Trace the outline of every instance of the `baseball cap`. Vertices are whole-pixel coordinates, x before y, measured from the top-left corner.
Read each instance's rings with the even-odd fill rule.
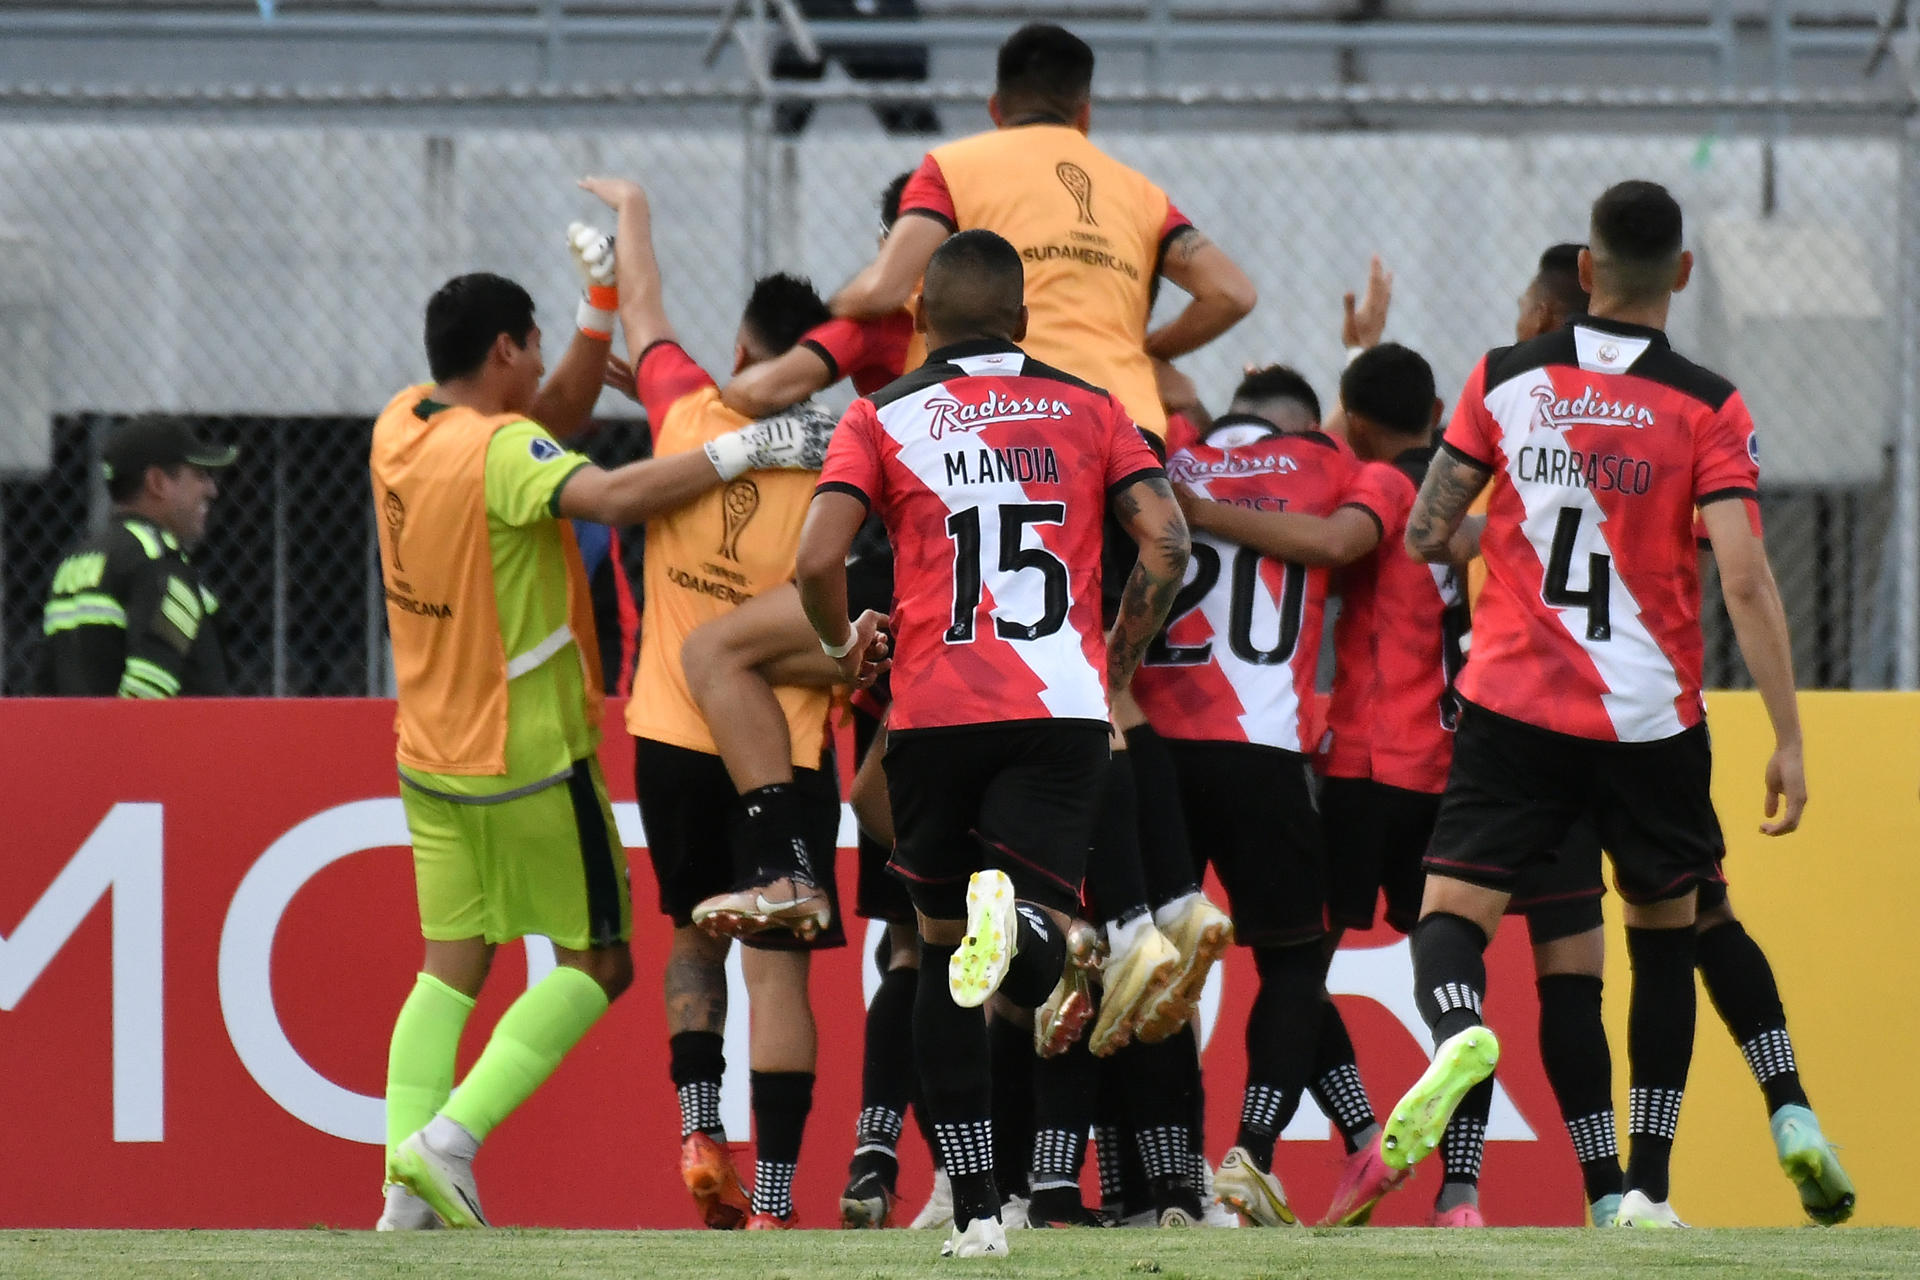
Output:
[[[232,446],[204,440],[184,418],[152,416],[136,419],[116,430],[103,448],[103,470],[109,483],[119,474],[138,474],[153,466],[170,467],[185,464],[211,470],[228,467],[236,461],[239,451]]]

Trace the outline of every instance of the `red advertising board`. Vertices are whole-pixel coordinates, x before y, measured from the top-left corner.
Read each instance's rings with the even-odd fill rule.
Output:
[[[0,1227],[367,1227],[380,1210],[380,1109],[388,1031],[419,962],[410,865],[394,778],[391,703],[369,700],[123,702],[0,700],[0,845],[0,1072],[11,1105]],[[584,1227],[690,1227],[698,1224],[676,1174],[677,1110],[668,1072],[659,978],[667,941],[644,852],[632,849],[638,981],[547,1086],[490,1140],[478,1166],[490,1215],[499,1223]],[[1499,1224],[1571,1225],[1582,1219],[1579,1178],[1532,1040],[1536,1014],[1524,929],[1507,930],[1490,951],[1489,1021],[1508,1031],[1482,1192],[1488,1219]],[[812,986],[820,1033],[819,1081],[796,1191],[804,1225],[833,1225],[858,1106],[865,945],[819,956]],[[1376,1108],[1386,1107],[1425,1065],[1404,942],[1384,930],[1351,938],[1332,973]],[[1206,1054],[1210,1153],[1216,1158],[1232,1138],[1245,1064],[1241,1033],[1253,992],[1253,968],[1237,953],[1216,984]],[[1301,1212],[1316,1217],[1337,1178],[1341,1149],[1319,1117],[1302,1116],[1276,1160]],[[465,1039],[463,1070],[525,978],[528,951],[505,946]],[[635,845],[630,747],[613,708],[603,758],[624,830]],[[1422,1223],[1440,1178],[1436,1167],[1380,1210],[1382,1225]],[[927,1156],[909,1125],[901,1189],[910,1209],[927,1188]],[[734,1137],[746,1140],[744,1073],[728,1085]],[[737,1007],[729,1054],[745,1066],[744,1010]],[[852,902],[852,855],[842,856],[843,900]]]

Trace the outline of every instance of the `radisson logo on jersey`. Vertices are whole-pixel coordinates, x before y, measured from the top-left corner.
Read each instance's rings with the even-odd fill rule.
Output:
[[[1606,426],[1629,426],[1640,429],[1654,425],[1656,420],[1653,410],[1636,403],[1605,400],[1590,386],[1574,399],[1556,398],[1555,391],[1551,386],[1539,386],[1532,391],[1541,425],[1556,431],[1579,425]]]
[[[1174,456],[1167,465],[1169,479],[1179,482],[1203,481],[1212,479],[1267,474],[1290,474],[1300,470],[1299,462],[1289,455],[1269,454],[1249,457],[1229,454],[1215,461],[1203,462],[1188,453],[1182,452]]]
[[[1070,416],[1071,408],[1059,399],[1007,396],[994,389],[979,403],[963,402],[949,394],[932,397],[926,403],[929,435],[936,441],[951,433],[971,432],[996,423],[1062,419]]]

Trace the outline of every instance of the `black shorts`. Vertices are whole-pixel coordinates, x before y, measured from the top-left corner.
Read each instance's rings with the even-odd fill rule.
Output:
[[[1374,925],[1376,905],[1384,893],[1386,924],[1401,933],[1408,933],[1419,919],[1426,876],[1422,865],[1441,802],[1438,795],[1397,788],[1368,779],[1329,777],[1321,782],[1319,799],[1328,856],[1328,913],[1331,924],[1342,928],[1369,929]]]
[[[1597,830],[1589,820],[1578,820],[1549,858],[1529,865],[1516,882],[1506,913],[1524,915],[1532,943],[1538,945],[1589,932],[1603,924],[1602,900],[1604,895],[1603,854]]]
[[[1710,795],[1711,753],[1705,724],[1649,744],[1604,742],[1557,733],[1503,717],[1468,704],[1460,722],[1449,779],[1426,863],[1427,872],[1513,893],[1528,866],[1548,859],[1582,817],[1589,819],[1614,864],[1617,888],[1628,902],[1654,902],[1678,897],[1718,878],[1716,866],[1722,842]]]
[[[739,796],[720,756],[643,738],[635,739],[635,791],[659,891],[660,910],[678,927],[689,926],[692,909],[705,898],[734,889],[743,877],[740,839],[746,818]],[[744,945],[767,949],[821,949],[842,946],[846,941],[837,894],[835,867],[840,811],[837,781],[829,758],[824,769],[795,768],[795,784],[801,796],[806,840],[816,875],[833,908],[829,926],[809,943],[781,930],[744,940]]]
[[[963,919],[967,882],[973,872],[991,867],[1007,872],[1020,896],[1066,913],[1077,909],[1095,815],[1110,757],[1107,725],[1080,720],[1035,720],[986,725],[890,732],[884,762],[897,837],[891,867],[905,880],[916,908],[933,919]]]
[[[891,847],[871,838],[863,830],[857,833],[858,867],[855,911],[861,917],[901,923],[913,923],[914,908],[903,881],[890,870]],[[857,705],[853,709],[856,768],[864,761],[883,723]]]
[[[1248,946],[1285,946],[1324,937],[1327,881],[1326,852],[1320,816],[1315,806],[1306,759],[1297,753],[1255,744],[1168,739],[1192,847],[1209,858],[1226,892],[1237,941]]]

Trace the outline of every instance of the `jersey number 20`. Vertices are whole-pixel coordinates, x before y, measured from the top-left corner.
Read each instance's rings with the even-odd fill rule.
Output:
[[[1305,601],[1306,571],[1299,565],[1283,562],[1283,580],[1278,607],[1277,634],[1273,647],[1261,650],[1252,637],[1255,590],[1261,586],[1259,571],[1265,556],[1243,547],[1234,554],[1229,605],[1228,643],[1232,652],[1245,663],[1264,666],[1289,662],[1299,642]],[[1200,665],[1211,660],[1212,641],[1196,645],[1173,646],[1167,641],[1168,634],[1182,618],[1200,606],[1216,586],[1223,566],[1219,551],[1198,539],[1192,545],[1193,576],[1176,595],[1161,633],[1152,641],[1142,661],[1149,665]]]
[[[1000,639],[1014,641],[1033,640],[1054,634],[1064,625],[1070,605],[1070,578],[1066,565],[1043,547],[1023,546],[1025,525],[1064,524],[1066,510],[1063,502],[1026,504],[1003,504],[997,508],[999,523],[999,571],[1008,574],[1029,571],[1041,573],[1044,591],[1043,615],[1033,622],[1015,622],[1003,617],[994,618],[995,633]],[[955,545],[953,612],[943,639],[952,644],[970,643],[974,638],[976,617],[982,597],[982,543],[981,508],[973,507],[949,515],[945,527]]]

